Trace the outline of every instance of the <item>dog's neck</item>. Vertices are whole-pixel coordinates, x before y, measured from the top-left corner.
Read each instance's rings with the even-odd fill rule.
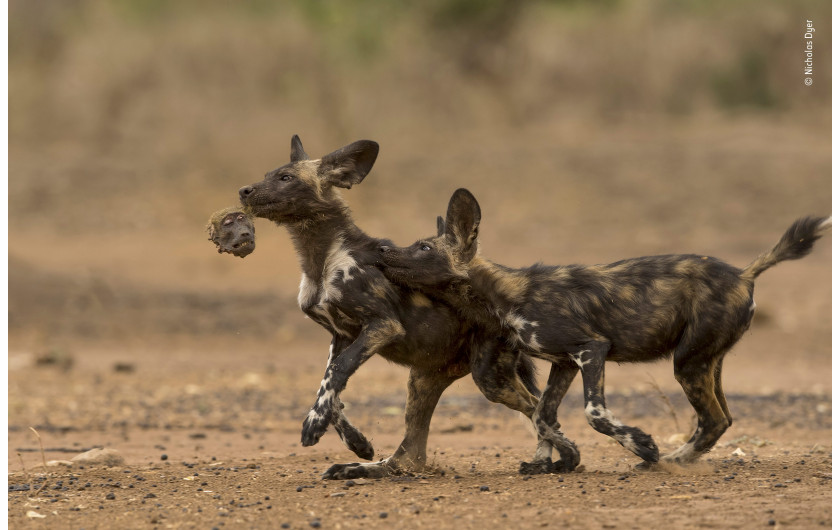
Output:
[[[335,248],[336,241],[341,237],[351,249],[357,241],[368,238],[357,226],[351,216],[349,209],[343,204],[335,207],[308,218],[291,223],[285,224],[299,258],[304,273],[313,280],[320,280],[324,270],[325,263],[331,250]]]
[[[447,303],[460,309],[463,316],[487,328],[494,328],[501,324],[499,319],[522,303],[527,283],[516,270],[498,265],[477,255],[470,262],[468,268],[468,279],[452,283],[446,291]]]

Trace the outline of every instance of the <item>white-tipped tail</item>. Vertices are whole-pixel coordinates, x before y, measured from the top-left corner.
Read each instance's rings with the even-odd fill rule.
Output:
[[[830,229],[832,226],[832,218],[833,217],[829,216],[817,227],[818,231],[824,231]]]

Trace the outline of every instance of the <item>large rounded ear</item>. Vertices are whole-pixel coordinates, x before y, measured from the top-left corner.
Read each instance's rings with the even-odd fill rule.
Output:
[[[318,171],[319,175],[332,185],[343,188],[350,188],[354,185],[360,183],[370,171],[378,155],[379,147],[378,143],[367,140],[360,140],[339,149],[323,157]]]
[[[469,260],[476,254],[477,250],[478,229],[481,218],[480,206],[474,196],[467,190],[462,188],[455,191],[449,203],[445,224],[444,232],[447,238],[455,245],[464,260]]]
[[[302,143],[298,135],[293,135],[291,142],[291,153],[290,160],[292,163],[297,162],[303,160],[308,160],[309,157],[306,153],[303,148]]]

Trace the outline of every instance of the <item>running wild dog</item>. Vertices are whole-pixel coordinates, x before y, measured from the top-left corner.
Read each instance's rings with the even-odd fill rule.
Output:
[[[538,400],[532,359],[518,355],[505,344],[476,333],[449,307],[423,294],[389,282],[377,267],[380,246],[393,244],[387,240],[369,236],[357,227],[336,188],[349,188],[362,182],[378,157],[378,143],[360,140],[315,160],[309,158],[297,136],[292,137],[291,162],[266,174],[264,180],[239,189],[241,203],[254,215],[287,227],[303,269],[298,301],[304,313],[332,334],[328,363],[315,403],[304,422],[301,437],[304,447],[316,444],[332,422],[347,445],[359,456],[370,460],[374,452],[365,439],[360,448],[349,443],[337,420],[343,418],[339,396],[352,374],[375,353],[410,368],[405,419],[407,433],[395,453],[383,461],[367,464],[335,464],[323,476],[334,479],[381,476],[401,469],[416,470],[424,466],[430,420],[442,392],[454,381],[472,371],[474,380],[488,398],[533,417]],[[556,421],[556,417],[536,418],[541,445],[560,444],[560,437],[552,430]],[[487,365],[481,360],[496,357],[500,362]]]
[[[438,235],[404,248],[380,247],[385,276],[393,281],[420,290],[457,308],[465,319],[485,328],[491,333],[506,334],[514,346],[553,363],[544,397],[564,394],[578,369],[582,373],[587,420],[594,429],[613,438],[648,464],[659,461],[659,450],[651,437],[639,429],[621,424],[606,407],[604,396],[604,361],[645,362],[673,356],[675,376],[697,414],[698,426],[689,441],[662,460],[679,463],[693,462],[714,445],[733,421],[720,382],[724,356],[748,328],[754,313],[753,291],[755,279],[765,270],[781,261],[803,258],[810,252],[814,243],[831,225],[831,218],[804,217],[794,222],[773,249],[760,255],[743,270],[711,257],[695,255],[669,255],[634,258],[605,265],[535,266],[517,269],[496,265],[478,254],[479,204],[469,191],[459,188],[450,199],[445,223],[439,218]],[[557,409],[558,402],[537,405]]]

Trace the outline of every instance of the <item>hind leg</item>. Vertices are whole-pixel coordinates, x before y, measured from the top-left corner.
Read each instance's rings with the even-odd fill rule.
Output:
[[[374,463],[334,464],[322,476],[326,479],[376,478],[403,471],[422,471],[426,461],[426,451],[431,417],[444,390],[460,377],[412,368],[409,377],[405,416],[406,429],[404,438],[394,454],[388,458]]]
[[[579,352],[569,355],[580,368],[583,380],[585,400],[585,411],[588,423],[596,430],[613,438],[626,448],[647,462],[657,462],[659,458],[659,451],[651,436],[645,433],[638,428],[624,425],[616,418],[606,406],[604,394],[604,375],[606,356],[610,348],[609,342],[593,341],[582,346]]]
[[[473,379],[477,386],[485,397],[492,402],[502,404],[512,409],[522,413],[530,418],[533,414],[539,400],[527,387],[526,383],[519,377],[517,370],[519,363],[519,353],[511,349],[504,340],[497,340],[493,339],[485,342],[472,349],[470,359],[470,367]]]
[[[562,360],[552,364],[547,384],[532,418],[540,439],[535,456],[531,462],[523,462],[520,466],[520,474],[534,474],[573,471],[578,465],[580,461],[580,454],[575,444],[566,438],[560,430],[560,425],[557,420],[557,410],[571,383],[578,372],[577,364]],[[551,461],[552,449],[556,449],[559,454],[559,460],[555,462]]]
[[[698,355],[681,363],[675,368],[675,375],[697,415],[698,420],[696,429],[689,441],[675,451],[663,457],[663,460],[678,463],[690,463],[695,461],[704,453],[710,450],[730,425],[731,417],[719,402],[718,395],[723,396],[722,391],[718,392],[720,377],[720,358],[705,359]]]
[[[722,410],[728,421],[729,426],[731,426],[733,421],[722,387],[722,372],[723,356],[721,356],[715,365],[714,374],[714,386],[715,395]]]

